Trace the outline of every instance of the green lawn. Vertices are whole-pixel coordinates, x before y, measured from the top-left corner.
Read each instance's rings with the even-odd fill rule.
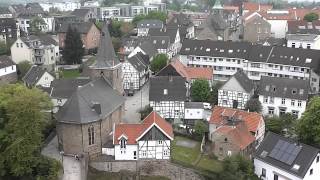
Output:
[[[219,161],[215,159],[210,158],[208,155],[202,155],[202,156],[199,162],[195,165],[194,164],[200,154],[200,142],[197,142],[197,145],[193,148],[189,148],[176,145],[177,140],[188,140],[188,138],[183,137],[179,136],[175,136],[175,139],[172,145],[171,157],[173,161],[182,165],[200,170],[204,170],[209,171],[214,173],[218,173],[222,171],[222,162]]]
[[[75,78],[80,76],[80,73],[78,69],[74,69],[76,70],[63,70],[62,73],[62,77],[67,79],[68,78]]]

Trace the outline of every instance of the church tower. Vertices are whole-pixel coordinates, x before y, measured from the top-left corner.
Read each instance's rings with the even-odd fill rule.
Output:
[[[122,65],[119,60],[119,59],[116,55],[108,29],[108,25],[104,25],[101,32],[100,44],[99,45],[95,63],[91,66],[89,67],[91,72],[91,78],[94,79],[101,77],[103,77],[109,82],[113,89],[117,90],[120,94],[123,94],[123,87],[122,83],[123,79],[122,74]]]

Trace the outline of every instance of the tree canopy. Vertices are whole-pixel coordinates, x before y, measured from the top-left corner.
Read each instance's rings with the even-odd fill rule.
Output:
[[[164,12],[152,11],[150,12],[146,15],[142,14],[138,15],[133,18],[132,22],[135,26],[139,21],[146,19],[156,19],[160,20],[165,23],[167,18],[167,14]]]
[[[80,34],[76,29],[69,26],[66,34],[65,45],[62,52],[62,56],[65,63],[69,65],[76,64],[80,64],[82,63],[82,59],[84,52],[83,44],[81,38]]]
[[[251,112],[259,112],[257,113],[261,112],[262,107],[260,102],[258,98],[251,98],[251,99],[247,101],[245,109],[250,111]]]
[[[306,144],[315,145],[319,147],[320,145],[320,97],[313,97],[309,103],[306,110],[301,118],[298,123],[297,128],[297,132],[300,140]]]
[[[208,81],[204,79],[198,79],[194,81],[191,86],[191,97],[193,101],[200,102],[208,102],[209,99],[211,94],[210,90],[210,86]]]
[[[151,62],[150,68],[152,72],[156,73],[158,72],[167,65],[168,59],[167,55],[165,54],[158,54],[158,56],[157,54]]]
[[[18,75],[20,79],[23,78],[28,71],[31,67],[32,66],[30,62],[26,60],[24,61],[19,62],[17,66],[18,70]]]
[[[47,94],[36,88],[30,89],[20,84],[16,84],[14,85],[9,85],[0,87],[0,176],[30,177],[38,177],[43,179],[47,179],[42,176],[48,177],[50,172],[51,165],[56,166],[56,164],[51,164],[47,166],[44,165],[44,157],[41,157],[40,150],[43,139],[43,135],[42,133],[46,125],[44,110],[48,110],[51,109],[51,101]],[[45,172],[44,174],[39,174],[39,169],[40,165]]]
[[[219,82],[215,83],[213,86],[212,84],[212,89],[208,103],[209,102],[213,104],[216,105],[218,104],[218,92],[219,88],[224,84],[222,82]]]
[[[282,115],[279,117],[274,117],[266,118],[265,120],[266,126],[266,130],[271,131],[275,133],[280,134],[287,136],[291,136],[295,134],[296,128],[296,123],[297,121],[295,116],[289,113]]]
[[[310,12],[312,13],[309,13],[304,16],[304,20],[309,21],[307,22],[311,22],[319,19],[319,15],[316,13]]]
[[[197,120],[194,127],[195,133],[196,135],[200,137],[201,137],[206,133],[204,132],[208,132],[208,127],[202,120],[198,120],[198,122]]]
[[[31,32],[36,34],[40,33],[42,29],[40,28],[45,25],[46,25],[45,21],[43,20],[44,19],[38,16],[35,16],[35,17],[31,19],[30,26]]]

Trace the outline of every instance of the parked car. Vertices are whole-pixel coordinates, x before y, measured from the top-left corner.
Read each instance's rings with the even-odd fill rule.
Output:
[[[129,89],[127,95],[129,96],[133,96],[134,94],[134,90],[133,89]]]

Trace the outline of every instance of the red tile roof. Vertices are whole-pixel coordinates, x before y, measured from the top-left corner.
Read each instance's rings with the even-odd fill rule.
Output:
[[[143,120],[141,124],[118,124],[115,126],[114,139],[114,144],[118,144],[116,143],[121,136],[125,136],[127,139],[127,144],[137,144],[137,139],[148,131],[153,125],[154,124],[158,127],[159,127],[162,132],[167,135],[169,139],[173,139],[174,135],[173,134],[173,130],[171,124],[169,123],[158,114],[157,113],[153,111]]]
[[[213,133],[217,133],[222,134],[228,138],[229,139],[242,150],[255,141],[255,137],[254,136],[250,134],[250,132],[244,129],[240,128],[236,128],[229,126],[223,126],[219,128]]]
[[[244,10],[253,11],[265,11],[270,10],[274,7],[272,5],[268,4],[261,4],[253,2],[244,2],[243,4],[243,8]]]
[[[212,68],[208,68],[192,67],[187,67],[182,64],[179,60],[176,60],[171,63],[171,64],[181,76],[185,77],[188,80],[197,79],[201,79],[212,80],[213,76],[213,70]]]
[[[224,124],[223,115],[224,117],[226,116],[230,117],[232,116],[237,118],[241,118],[245,123],[248,128],[248,130],[252,132],[256,132],[259,127],[258,127],[261,122],[262,120],[263,122],[263,118],[261,114],[254,112],[249,112],[237,109],[227,108],[225,107],[215,106],[212,113],[209,123],[212,124],[222,125]]]
[[[312,12],[317,14],[320,15],[320,9],[319,7],[315,7],[315,8],[290,8],[288,9],[290,13],[291,12],[295,16],[297,20],[303,20],[304,16],[307,14]]]

